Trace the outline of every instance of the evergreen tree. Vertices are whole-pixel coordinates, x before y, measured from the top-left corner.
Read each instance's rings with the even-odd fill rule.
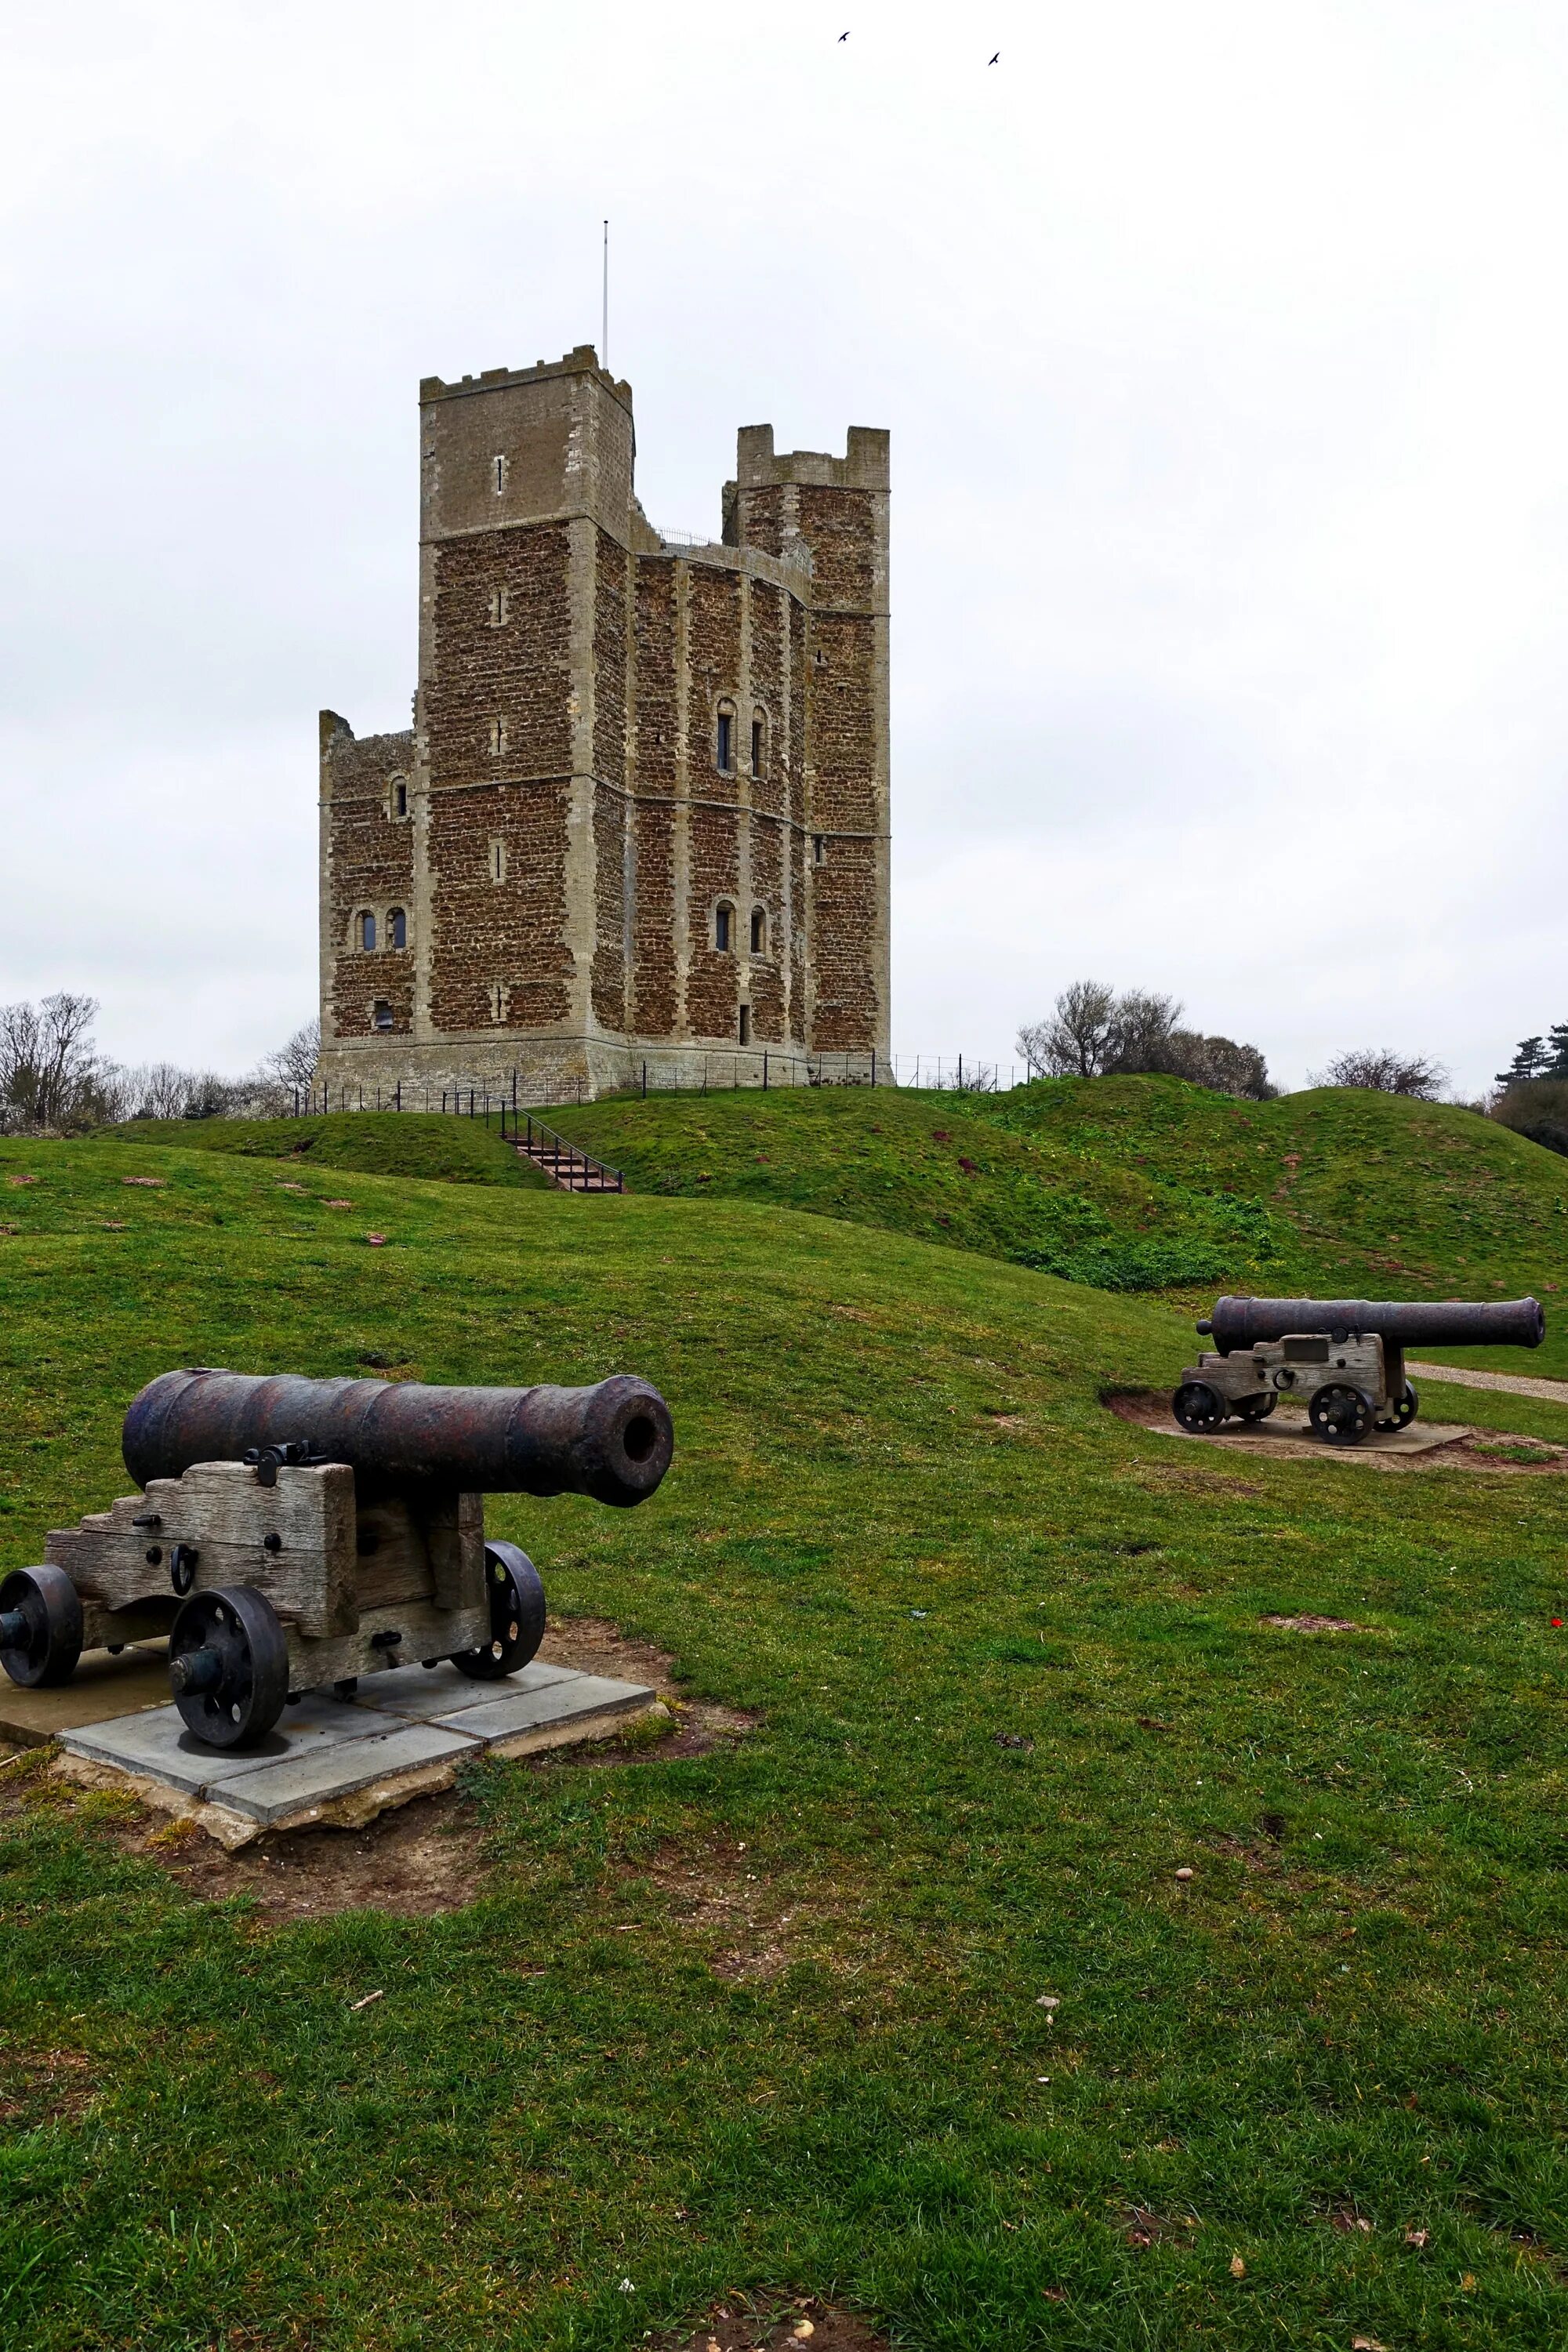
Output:
[[[1520,1042],[1510,1068],[1496,1076],[1496,1083],[1504,1087],[1533,1079],[1548,1072],[1552,1057],[1546,1050],[1542,1036],[1536,1035]],[[1564,1024],[1563,1031],[1553,1030],[1552,1034],[1555,1045],[1561,1034],[1565,1044],[1557,1047],[1560,1057],[1568,1045],[1568,1024]],[[1568,1075],[1566,1066],[1563,1075]]]

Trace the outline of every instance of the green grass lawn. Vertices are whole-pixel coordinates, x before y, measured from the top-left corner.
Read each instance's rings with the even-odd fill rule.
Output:
[[[269,1120],[140,1120],[100,1131],[95,1139],[109,1144],[136,1143],[211,1150],[232,1156],[298,1160],[310,1166],[365,1173],[538,1190],[551,1190],[548,1180],[500,1138],[498,1119],[370,1112]]]
[[[949,2352],[1054,2347],[1515,2347],[1568,2336],[1562,1654],[1568,1497],[1561,1479],[1224,1457],[1129,1427],[1101,1407],[1106,1387],[1168,1383],[1192,1336],[1177,1308],[762,1199],[565,1198],[121,1142],[1,1146],[0,1564],[37,1559],[43,1533],[121,1492],[120,1415],[144,1380],[182,1361],[337,1373],[385,1356],[407,1377],[484,1383],[646,1372],[672,1402],[677,1465],[642,1511],[500,1499],[489,1516],[539,1559],[556,1616],[595,1613],[674,1654],[686,1691],[755,1715],[750,1737],[704,1756],[484,1766],[469,1786],[492,1874],[477,1903],[444,1916],[269,1921],[247,1896],[207,1904],[114,1839],[118,1800],[49,1798],[26,1761],[2,1784],[4,2007],[0,2019],[0,2343],[42,2352],[148,2346],[250,2352],[631,2347],[731,2292],[788,2286],[861,2306],[899,2342]],[[1559,1245],[1529,1146],[1497,1162],[1543,1222],[1494,1238],[1485,1184],[1462,1178],[1463,1253],[1524,1289]],[[1568,1430],[1563,1408],[1451,1390],[1438,1407],[1500,1429]],[[1265,1143],[1313,1134],[1311,1098],[1254,1111]],[[1354,1619],[1357,1633],[1303,1639],[1259,1622],[1304,1611]],[[754,1930],[711,1925],[693,1885],[752,1911]],[[898,1103],[955,1136],[954,1111]],[[834,1118],[815,1096],[784,1116]]]
[[[566,1134],[623,1168],[635,1189],[674,1197],[729,1197],[805,1209],[972,1250],[1118,1290],[1163,1290],[1196,1312],[1205,1289],[1364,1297],[1503,1296],[1534,1286],[1545,1300],[1568,1278],[1568,1161],[1475,1113],[1377,1094],[1321,1088],[1260,1104],[1236,1101],[1172,1078],[1051,1080],[994,1097],[821,1087],[616,1098],[551,1114]],[[1482,1367],[1568,1373],[1568,1316],[1532,1359],[1507,1350],[1453,1357]]]

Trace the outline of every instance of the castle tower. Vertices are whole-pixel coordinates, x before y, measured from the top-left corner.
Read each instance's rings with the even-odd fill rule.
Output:
[[[699,547],[662,540],[635,499],[632,397],[584,346],[555,364],[422,386],[419,681],[412,731],[360,740],[331,712],[321,720],[321,1078],[332,1087],[422,1091],[518,1079],[519,1098],[538,1103],[630,1084],[646,1062],[650,1085],[750,1082],[803,1079],[818,1055],[849,1076],[889,1051],[888,435],[851,428],[846,457],[774,454],[771,426],[742,429],[720,541]]]

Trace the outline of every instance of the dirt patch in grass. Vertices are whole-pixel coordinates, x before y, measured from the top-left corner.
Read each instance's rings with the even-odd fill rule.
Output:
[[[662,1899],[665,1919],[677,1934],[686,1934],[704,1946],[713,1973],[730,1982],[768,1983],[804,1953],[819,1948],[823,1928],[840,1919],[849,1905],[845,1889],[835,1883],[782,1888],[772,1880],[750,1845],[714,1842],[702,1848],[668,1845],[637,1871]]]
[[[262,1838],[232,1853],[185,1821],[153,1827],[144,1814],[119,1834],[121,1845],[157,1862],[200,1901],[214,1901],[242,1894],[252,1896],[267,1919],[281,1922],[366,1908],[406,1917],[429,1916],[464,1907],[479,1896],[488,1874],[472,1806],[452,1790],[416,1799],[355,1831],[331,1828],[301,1829]]]
[[[1259,1622],[1272,1628],[1309,1633],[1332,1633],[1351,1632],[1363,1632],[1367,1629],[1352,1621],[1310,1613],[1291,1616],[1270,1614],[1260,1617]]]
[[[132,1790],[79,1791],[62,1780],[41,1781],[37,1769],[22,1773],[19,1762],[0,1789],[0,1812],[31,1801],[76,1808],[96,1801],[94,1827],[126,1852],[154,1862],[201,1902],[251,1896],[264,1920],[279,1924],[363,1908],[406,1917],[429,1916],[464,1908],[482,1893],[490,1874],[474,1807],[453,1789],[416,1796],[353,1828],[325,1824],[268,1832],[231,1852],[185,1815],[170,1819],[143,1806]],[[607,1621],[579,1619],[548,1629],[540,1658],[611,1678],[650,1685],[665,1698],[678,1727],[651,1742],[632,1727],[626,1737],[518,1759],[530,1768],[565,1764],[590,1769],[623,1769],[652,1752],[664,1758],[700,1755],[753,1728],[756,1717],[715,1704],[681,1700],[671,1682],[672,1660],[650,1643],[626,1639]],[[734,1942],[715,1966],[731,1977],[767,1979],[792,1957],[788,1944],[763,1927],[758,1905],[744,1900],[752,1879],[743,1866],[726,1876],[724,1893],[700,1895],[691,1906],[695,1925],[730,1927]]]
[[[657,1742],[661,1759],[701,1755],[721,1745],[734,1742],[757,1727],[757,1717],[716,1703],[685,1697],[673,1678],[673,1660],[652,1643],[628,1638],[608,1621],[584,1617],[550,1622],[538,1655],[542,1662],[575,1667],[586,1673],[652,1686],[675,1717],[676,1730]],[[624,1761],[641,1751],[635,1742],[615,1743],[578,1750],[578,1761],[590,1766]]]
[[[888,2352],[888,2341],[859,2316],[810,2297],[731,2297],[714,2307],[695,2326],[658,2332],[649,2339],[656,2352]]]
[[[89,2059],[82,2053],[65,2049],[26,2050],[0,2047],[0,2126],[14,2131],[37,2129],[49,2123],[74,2120],[90,2105],[98,2092]]]
[[[1250,1497],[1262,1494],[1265,1490],[1255,1484],[1201,1469],[1173,1468],[1163,1465],[1139,1465],[1134,1474],[1142,1484],[1157,1492],[1189,1493],[1201,1496],[1226,1496]]]
[[[1312,1436],[1304,1414],[1285,1410],[1258,1423],[1227,1423],[1216,1433],[1194,1433],[1182,1429],[1172,1414],[1166,1392],[1110,1391],[1100,1400],[1108,1410],[1132,1426],[1215,1452],[1288,1459],[1331,1460],[1393,1471],[1467,1468],[1489,1475],[1532,1475],[1568,1474],[1568,1448],[1504,1433],[1477,1431],[1461,1424],[1415,1423],[1399,1433],[1373,1432],[1358,1445],[1334,1446]]]
[[[1124,2227],[1124,2234],[1129,2244],[1142,2251],[1161,2242],[1188,2241],[1199,2226],[1191,2217],[1164,2217],[1146,2209],[1133,2207],[1128,2212]]]

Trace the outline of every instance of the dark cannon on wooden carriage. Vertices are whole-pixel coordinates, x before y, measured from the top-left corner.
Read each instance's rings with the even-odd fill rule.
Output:
[[[1184,1370],[1172,1402],[1180,1426],[1194,1433],[1213,1433],[1233,1415],[1249,1423],[1271,1414],[1281,1394],[1304,1402],[1312,1432],[1330,1445],[1361,1444],[1373,1430],[1395,1431],[1407,1426],[1419,1411],[1417,1394],[1405,1375],[1405,1350],[1408,1347],[1539,1346],[1545,1333],[1544,1310],[1533,1297],[1507,1302],[1376,1302],[1348,1300],[1269,1299],[1226,1296],[1196,1328],[1200,1337],[1212,1337],[1215,1347]]]
[[[483,1496],[583,1494],[612,1507],[637,1506],[656,1490],[670,1463],[674,1437],[666,1402],[645,1380],[618,1374],[588,1387],[458,1388],[365,1380],[258,1377],[198,1368],[167,1372],[139,1393],[124,1419],[123,1460],[142,1492],[46,1538],[46,1561],[0,1580],[0,1663],[19,1685],[60,1684],[71,1676],[82,1650],[168,1635],[171,1690],[190,1732],[214,1748],[240,1748],[260,1740],[304,1690],[332,1685],[342,1694],[376,1671],[448,1660],[468,1676],[489,1681],[516,1673],[532,1658],[545,1632],[544,1593],[535,1567],[515,1545],[485,1538]]]

